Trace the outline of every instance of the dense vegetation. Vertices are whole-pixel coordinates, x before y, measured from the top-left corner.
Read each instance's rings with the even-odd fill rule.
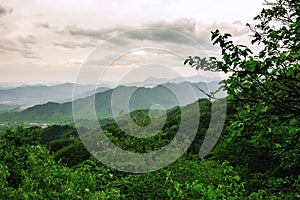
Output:
[[[248,157],[257,153],[253,151],[242,152],[243,147],[228,142],[227,138],[223,137],[216,148],[207,159],[198,159],[199,148],[209,125],[211,103],[206,98],[198,101],[201,111],[201,121],[196,138],[186,154],[169,166],[154,172],[143,174],[122,173],[105,166],[92,157],[82,144],[74,127],[69,125],[56,125],[45,128],[35,127],[28,128],[20,127],[14,130],[8,129],[0,141],[0,155],[2,161],[0,165],[1,181],[0,198],[5,199],[39,199],[43,198],[96,199],[219,199],[264,199],[268,198],[279,199],[295,199],[299,197],[299,179],[297,170],[290,168],[281,167],[279,163],[266,160],[263,164],[258,157],[253,163],[248,163]],[[111,120],[101,122],[107,136],[116,144],[126,150],[137,152],[149,152],[167,144],[176,133],[181,115],[179,107],[168,111],[167,123],[154,137],[143,139],[138,139],[128,136]],[[136,122],[141,125],[149,120],[146,110],[139,110],[130,114]],[[234,116],[236,111],[230,104],[228,122]]]
[[[224,82],[224,88],[228,94],[227,116],[223,133],[215,149],[204,159],[198,159],[199,148],[207,131],[210,118],[211,102],[205,98],[198,101],[201,113],[201,121],[195,141],[183,156],[167,167],[150,173],[138,174],[123,173],[104,166],[90,155],[82,144],[74,127],[57,125],[43,129],[39,127],[8,129],[0,138],[0,199],[7,199],[195,199],[288,199],[292,200],[300,198],[299,152],[300,124],[299,119],[300,69],[299,65],[300,49],[300,3],[295,0],[278,0],[274,3],[270,3],[270,9],[265,9],[255,18],[260,22],[254,27],[250,27],[253,31],[253,43],[261,43],[264,48],[255,56],[248,47],[233,44],[228,33],[223,35],[218,31],[212,32],[212,40],[222,48],[222,60],[191,57],[186,61],[194,67],[217,71],[232,72],[231,76]],[[99,121],[108,138],[119,146],[129,151],[138,152],[150,152],[170,142],[176,133],[181,115],[180,108],[176,107],[168,111],[166,124],[155,136],[145,139],[137,139],[124,134],[113,120]],[[137,124],[142,125],[149,123],[148,110],[137,110],[129,114]],[[275,20],[276,26],[271,25]]]

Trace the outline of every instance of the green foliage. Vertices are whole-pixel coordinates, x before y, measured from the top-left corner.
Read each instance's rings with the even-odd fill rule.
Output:
[[[196,153],[191,152],[188,161],[185,155],[164,169],[144,174],[127,174],[108,168],[91,157],[77,138],[52,140],[47,142],[46,146],[56,153],[51,154],[47,148],[39,144],[40,136],[45,131],[38,128],[32,128],[26,129],[21,127],[13,131],[8,129],[0,141],[0,153],[2,161],[0,165],[1,182],[0,187],[0,198],[5,199],[118,199],[124,198],[129,199],[268,199],[278,199],[282,198],[295,199],[299,198],[299,180],[293,176],[279,178],[271,177],[263,173],[252,173],[250,178],[245,175],[248,171],[239,167],[233,167],[226,161],[222,163],[216,160],[199,160]],[[171,111],[169,116],[173,121],[168,121],[165,131],[158,133],[157,137],[169,138],[168,134],[172,134],[172,123],[176,124],[180,117],[180,112],[176,108]],[[125,146],[128,141],[120,139],[116,124],[105,124],[106,131],[109,136],[121,145]],[[68,132],[73,129],[69,127],[64,128],[58,126],[48,127],[47,131],[64,129],[51,134],[59,133],[57,137],[52,137],[55,139],[61,135],[65,135],[64,131]],[[209,102],[202,100],[202,107],[208,110]],[[150,146],[158,142],[149,140]],[[252,184],[257,184],[258,188],[253,188]],[[205,112],[203,116],[210,117]],[[208,125],[202,124],[203,129]]]
[[[300,128],[299,113],[300,69],[299,65],[300,55],[300,3],[295,0],[275,0],[275,3],[267,3],[270,7],[265,9],[255,18],[258,22],[254,27],[250,27],[253,32],[253,43],[261,44],[262,49],[255,55],[249,47],[234,44],[230,39],[230,33],[222,34],[217,30],[212,33],[212,42],[221,46],[222,60],[211,58],[189,57],[185,62],[199,69],[228,72],[232,73],[229,78],[223,81],[223,87],[228,93],[228,105],[226,123],[222,138],[208,160],[200,160],[197,156],[203,137],[207,130],[210,119],[211,102],[207,100],[199,100],[201,120],[196,138],[186,154],[167,167],[154,172],[142,174],[126,174],[106,167],[91,157],[78,138],[74,128],[70,126],[54,126],[43,130],[37,127],[27,128],[19,127],[14,131],[9,129],[0,137],[0,199],[168,199],[300,199],[299,153],[300,149],[299,138]],[[190,121],[195,120],[191,115],[183,116],[178,106],[167,111],[167,121],[164,127],[148,138],[135,138],[122,131],[113,120],[99,121],[105,133],[110,140],[123,149],[134,152],[149,152],[160,148],[170,142],[178,130],[181,117],[187,117]],[[138,125],[145,126],[150,123],[149,111],[140,109],[130,114]],[[139,106],[146,102],[144,91],[140,90],[138,94],[144,98],[135,101]],[[48,115],[42,108],[37,107],[30,113]],[[55,105],[48,104],[52,117],[58,112]],[[109,101],[111,93],[107,90],[101,102]],[[98,115],[107,116],[110,110],[103,109]],[[129,122],[119,117],[124,125]],[[148,99],[160,97],[160,95],[154,95]],[[97,104],[97,110],[104,104]],[[189,134],[189,126],[184,130]]]
[[[191,65],[201,69],[207,69],[204,65],[208,63],[217,71],[234,72],[228,79],[224,80],[224,87],[228,93],[228,100],[240,103],[236,113],[228,128],[230,135],[229,139],[251,147],[260,153],[264,160],[278,160],[282,168],[299,168],[299,151],[300,147],[299,138],[300,127],[299,114],[300,68],[299,64],[300,54],[300,39],[299,34],[300,22],[299,15],[300,11],[299,2],[294,0],[278,0],[273,3],[268,3],[271,7],[267,9],[263,9],[260,15],[254,18],[260,22],[252,29],[254,33],[252,43],[258,43],[262,45],[263,49],[255,56],[248,47],[241,45],[236,45],[228,39],[232,36],[229,34],[222,35],[218,30],[212,33],[212,40],[221,47],[223,59],[219,61],[213,60],[206,62],[199,61],[200,58],[188,58]],[[270,24],[274,22],[278,23],[275,27]]]
[[[55,152],[54,156],[57,161],[59,160],[68,166],[71,167],[80,163],[86,160],[90,157],[90,153],[88,151],[80,141],[75,141],[73,142],[67,146]]]
[[[130,199],[200,199],[200,194],[194,191],[194,185],[201,184],[206,186],[210,185],[218,187],[218,185],[225,185],[230,186],[232,181],[229,177],[229,173],[231,178],[234,176],[238,177],[236,172],[225,162],[222,166],[215,161],[204,161],[206,160],[199,161],[195,156],[192,160],[187,160],[183,157],[164,169],[144,174],[140,174],[130,175],[123,178],[127,183],[127,187],[125,189],[127,193],[126,197]],[[242,185],[232,185],[232,191],[241,190]],[[227,194],[231,192],[229,189]],[[225,191],[228,188],[224,188]]]
[[[54,125],[46,128],[42,131],[41,140],[40,142],[43,144],[52,141],[62,139],[68,139],[71,137],[77,137],[78,135],[77,131],[75,128],[75,127],[68,125]]]
[[[222,199],[239,199],[243,198],[246,194],[244,187],[245,183],[241,182],[241,178],[227,162],[224,162],[221,166],[214,162],[214,168],[210,168],[211,163],[204,161],[200,163],[204,168],[208,168],[214,172],[213,180],[211,180],[207,183],[204,181],[195,180],[190,182],[181,183],[173,180],[173,179],[168,177],[168,181],[172,183],[173,187],[172,188],[168,188],[167,192],[168,196],[172,199],[183,199],[187,198],[192,199],[207,199],[211,200]],[[210,177],[206,175],[206,179]],[[204,174],[201,176],[204,177]]]
[[[296,191],[299,186],[298,178],[300,167],[299,155],[300,151],[300,120],[300,103],[300,67],[299,63],[300,57],[300,3],[296,0],[275,0],[270,2],[266,1],[267,8],[263,9],[259,15],[254,18],[257,23],[252,27],[248,25],[252,32],[252,44],[260,44],[261,50],[255,55],[249,47],[235,44],[230,40],[231,34],[221,34],[219,30],[213,31],[211,40],[220,46],[222,55],[221,59],[212,58],[188,57],[183,64],[188,64],[197,69],[214,71],[231,72],[230,77],[223,81],[223,89],[227,90],[230,114],[227,118],[227,126],[223,133],[223,138],[213,153],[213,159],[228,160],[243,171],[242,178],[247,182],[247,190],[253,192],[249,198],[260,199],[298,199],[300,194]]]
[[[27,129],[19,127],[16,131],[8,130],[6,134],[0,139],[0,154],[1,158],[0,171],[1,178],[0,189],[0,198],[3,199],[108,199],[121,199],[123,196],[117,188],[99,188],[97,181],[97,174],[93,174],[82,171],[73,170],[56,162],[53,157],[46,148],[38,144],[40,138],[36,137],[41,133],[36,129]]]
[[[67,146],[68,146],[74,142],[74,140],[72,139],[57,139],[59,140],[50,141],[50,142],[46,144],[46,146],[50,151],[55,152],[56,152],[61,149]]]

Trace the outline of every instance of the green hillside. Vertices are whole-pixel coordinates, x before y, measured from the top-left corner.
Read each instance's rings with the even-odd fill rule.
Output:
[[[292,165],[288,169],[270,160],[266,160],[262,163],[258,151],[253,151],[252,147],[244,146],[229,141],[225,138],[221,138],[216,148],[204,159],[198,159],[199,149],[207,132],[210,119],[211,102],[206,99],[202,99],[198,101],[201,112],[201,117],[196,137],[184,155],[168,166],[153,172],[138,174],[124,173],[108,167],[94,158],[83,144],[78,136],[75,127],[68,125],[58,125],[50,126],[44,129],[37,127],[26,128],[20,127],[15,130],[7,130],[5,134],[0,137],[0,157],[2,161],[0,165],[0,170],[2,181],[0,185],[0,197],[4,199],[23,197],[58,199],[62,198],[109,199],[231,199],[261,199],[270,196],[274,199],[297,199],[299,195],[299,181],[297,165]],[[172,141],[177,132],[180,125],[180,118],[184,117],[191,121],[195,119],[191,114],[190,105],[183,108],[177,107],[168,110],[166,122],[163,128],[151,137],[142,139],[131,137],[118,127],[114,120],[107,120],[99,121],[107,137],[117,146],[127,151],[138,153],[148,153],[160,149]],[[135,110],[129,114],[136,123],[142,126],[150,122],[148,110]],[[236,113],[235,104],[228,104],[229,111],[226,126],[230,124],[230,120]],[[181,109],[190,111],[186,116],[182,116]],[[120,117],[120,121],[127,122],[126,115]],[[189,126],[184,132],[189,133]]]
[[[13,105],[0,104],[0,114],[10,112],[17,111],[21,108],[19,107],[21,106]]]

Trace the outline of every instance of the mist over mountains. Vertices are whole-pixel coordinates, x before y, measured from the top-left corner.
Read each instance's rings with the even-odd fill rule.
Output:
[[[201,82],[197,83],[184,82],[178,83],[168,83],[156,85],[155,87],[150,87],[126,86],[122,85],[112,89],[99,87],[97,90],[92,89],[93,85],[85,86],[77,85],[78,90],[83,92],[76,99],[76,104],[85,108],[89,102],[95,98],[95,105],[96,113],[99,119],[109,118],[113,116],[113,112],[112,107],[121,112],[117,114],[121,115],[139,109],[150,109],[151,106],[156,105],[160,105],[164,109],[169,109],[178,105],[182,106],[193,102],[201,98],[208,98],[204,93],[209,93],[217,90],[220,86],[218,81],[214,82],[206,83]],[[52,101],[42,104],[33,106],[19,112],[15,112],[5,113],[0,115],[0,121],[6,121],[55,122],[72,122],[73,120],[72,103],[71,98],[68,102],[60,103]],[[32,93],[27,94],[27,98],[31,97],[40,100],[45,100],[56,91],[58,95],[52,97],[58,99],[68,98],[73,93],[73,84],[65,84],[63,85],[46,87],[48,86],[24,88],[23,95],[27,93],[24,91],[31,91]],[[190,97],[190,95],[184,97],[187,86],[191,87],[194,98]],[[48,91],[39,99],[35,97],[39,96],[33,93],[34,90],[43,93],[43,89]],[[225,96],[225,92],[221,91],[215,95],[220,98]],[[130,95],[128,103],[125,102],[126,95]],[[184,98],[183,102],[179,102],[178,98]],[[15,88],[15,91],[21,90],[21,88]]]
[[[43,85],[36,85],[22,86],[14,88],[4,89],[0,89],[0,103],[4,104],[28,106],[29,105],[33,105],[52,101],[61,102],[71,98],[72,96],[73,88],[74,84],[70,83],[65,83],[63,84],[55,85],[51,86]],[[81,85],[77,88],[83,93],[91,90],[95,87],[91,85]]]
[[[39,104],[50,102],[56,102],[61,103],[65,102],[72,101],[72,98],[76,99],[81,98],[87,97],[96,93],[100,93],[110,89],[115,88],[121,85],[125,86],[136,87],[140,87],[151,88],[157,86],[161,84],[171,83],[192,82],[190,83],[204,82],[208,83],[211,82],[220,81],[217,77],[211,78],[205,77],[198,75],[195,76],[187,77],[177,77],[172,79],[152,77],[151,76],[146,79],[142,82],[126,82],[122,83],[108,82],[101,82],[101,84],[77,85],[76,90],[76,95],[73,97],[73,91],[74,83],[53,84],[55,83],[42,84],[28,85],[24,83],[0,83],[0,104],[13,105],[19,105],[22,109],[27,108]]]

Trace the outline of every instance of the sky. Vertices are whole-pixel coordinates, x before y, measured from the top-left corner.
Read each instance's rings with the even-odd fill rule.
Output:
[[[142,81],[151,76],[170,78],[180,76],[185,77],[200,74],[208,78],[213,78],[217,76],[223,77],[223,74],[200,72],[183,65],[184,58],[189,55],[212,56],[219,56],[219,49],[210,43],[210,31],[219,29],[223,32],[230,32],[235,42],[250,45],[250,32],[245,23],[253,23],[253,17],[259,13],[263,6],[263,0],[177,0],[129,0],[125,1],[119,0],[87,0],[83,1],[75,0],[28,0],[24,1],[10,0],[1,0],[0,5],[0,82],[45,83],[79,82],[86,83],[97,81],[109,82],[132,81]]]

